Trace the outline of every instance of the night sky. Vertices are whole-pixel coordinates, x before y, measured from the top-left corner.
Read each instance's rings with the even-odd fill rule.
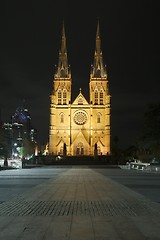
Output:
[[[135,144],[141,133],[141,129],[143,124],[143,115],[146,110],[149,103],[160,102],[160,95],[159,38],[159,18],[158,1],[153,0],[149,1],[145,0],[131,1],[118,0],[90,1],[57,1],[53,0],[37,1],[16,1],[8,0],[1,4],[0,25],[0,100],[2,120],[9,121],[11,116],[24,98],[31,116],[33,125],[38,131],[38,137],[42,144],[48,142],[50,96],[52,90],[53,82],[53,76],[55,69],[54,65],[58,63],[58,53],[60,48],[62,24],[63,20],[65,25],[67,43],[68,61],[71,66],[72,78],[72,101],[78,95],[80,86],[87,100],[89,100],[88,95],[90,68],[93,61],[97,23],[97,19],[99,19],[103,57],[104,62],[107,66],[108,77],[109,81],[111,96],[111,121],[112,137],[119,136],[119,145],[126,147]]]

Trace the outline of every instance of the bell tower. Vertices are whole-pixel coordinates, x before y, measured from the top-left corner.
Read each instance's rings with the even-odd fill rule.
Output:
[[[70,117],[69,111],[69,107],[71,103],[71,85],[72,83],[70,67],[68,64],[66,40],[64,24],[64,22],[62,28],[62,32],[61,47],[59,53],[58,65],[54,75],[53,88],[53,90],[50,97],[50,124],[49,145],[49,152],[55,154],[59,154],[61,150],[60,149],[60,148],[63,149],[63,145],[67,143],[66,142],[70,137],[69,131],[70,133],[69,124],[66,120],[66,119],[70,122],[68,117]],[[59,149],[57,150],[57,148],[56,143],[61,141]]]
[[[99,21],[97,25],[96,39],[96,43],[94,57],[93,64],[91,67],[90,80],[89,87],[90,93],[91,115],[91,143],[93,148],[97,144],[101,150],[102,154],[110,154],[110,98],[109,87],[108,83],[106,67],[103,63],[103,59],[101,47],[101,41],[100,36]]]
[[[68,64],[67,51],[66,44],[66,40],[64,24],[63,22],[62,33],[61,48],[59,52],[59,57],[58,66],[54,75],[54,84],[53,89],[54,103],[60,105],[69,104],[71,100],[71,76],[70,67]]]

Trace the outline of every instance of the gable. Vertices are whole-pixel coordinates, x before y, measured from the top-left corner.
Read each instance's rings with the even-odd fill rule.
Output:
[[[76,98],[73,103],[73,105],[88,105],[88,102],[87,101],[81,92],[80,92],[78,96]]]
[[[85,144],[83,145],[87,145],[89,148],[89,144],[86,139],[84,135],[80,130],[79,133],[75,136],[71,145],[72,146],[79,143],[79,142],[83,142]]]

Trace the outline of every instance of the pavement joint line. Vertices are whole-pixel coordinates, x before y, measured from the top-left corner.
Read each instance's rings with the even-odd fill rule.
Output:
[[[64,215],[69,216],[73,215],[80,216],[78,215],[91,216],[144,216],[148,215],[153,216],[160,216],[160,212],[156,211],[147,204],[145,202],[136,200],[131,202],[126,200],[122,201],[117,200],[117,201],[113,200],[103,201],[68,201],[64,200],[56,201],[27,201],[17,201],[5,202],[0,205],[0,216],[39,216],[62,216]]]

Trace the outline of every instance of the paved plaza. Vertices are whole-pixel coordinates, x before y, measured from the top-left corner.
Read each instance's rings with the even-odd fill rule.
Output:
[[[86,166],[73,166],[67,167],[47,167],[27,169],[0,171],[0,239],[3,240],[43,240],[65,240],[145,240],[156,240],[160,239],[160,212],[159,197],[152,196],[151,198],[152,193],[145,195],[147,186],[152,188],[156,185],[155,189],[159,195],[159,174],[146,174],[119,169],[109,169],[94,167],[90,168]],[[144,189],[143,195],[139,192]]]

